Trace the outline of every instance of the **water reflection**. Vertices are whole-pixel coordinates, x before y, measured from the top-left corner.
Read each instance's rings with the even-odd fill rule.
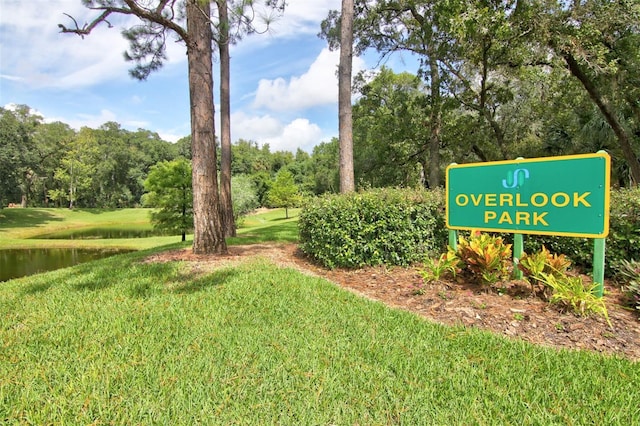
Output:
[[[0,250],[0,281],[3,281],[71,266],[78,264],[111,256],[120,253],[128,252],[131,250],[95,249],[57,248],[43,249],[18,249]]]

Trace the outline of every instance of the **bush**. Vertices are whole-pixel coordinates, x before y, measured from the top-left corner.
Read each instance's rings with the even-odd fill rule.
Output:
[[[610,234],[607,238],[606,255],[609,261],[608,266],[611,271],[620,261],[631,259],[640,259],[640,187],[633,189],[620,189],[611,192]]]
[[[234,221],[235,219],[237,225],[241,218],[258,207],[259,207],[259,203],[257,194],[257,190],[254,183],[250,177],[246,175],[239,175],[237,176],[233,176],[231,181],[232,193],[231,192],[232,198]]]
[[[632,260],[631,261],[623,260],[618,267],[618,276],[625,281],[622,288],[628,293],[630,304],[638,310],[640,310],[640,261]]]
[[[444,222],[444,196],[442,190],[430,191],[418,189],[376,189],[363,192],[325,196],[311,200],[303,207],[299,220],[300,246],[301,250],[328,268],[343,267],[357,267],[383,264],[404,266],[423,260],[425,255],[441,252],[447,245],[447,232]]]
[[[609,277],[614,275],[617,265],[625,259],[640,259],[640,188],[633,189],[616,189],[611,191],[610,202],[610,231],[606,241],[605,274]],[[592,270],[593,254],[593,239],[536,235],[526,235],[525,240],[525,251],[536,251],[542,244],[553,252],[563,254],[570,258],[574,264],[588,270]]]
[[[347,195],[335,195],[312,200],[303,211],[300,220],[301,249],[328,267],[345,266],[354,267],[384,263],[402,265],[422,260],[424,254],[434,250],[436,257],[446,250],[447,232],[445,226],[444,191],[381,189]],[[612,189],[610,203],[610,233],[606,240],[606,257],[605,272],[607,277],[613,276],[619,263],[626,259],[640,259],[640,189]],[[593,239],[538,235],[526,235],[524,239],[524,250],[529,253],[536,252],[543,245],[553,253],[564,254],[577,266],[587,271],[592,269],[593,255]],[[406,219],[412,222],[411,215],[417,220],[405,229],[400,229]],[[506,242],[511,242],[514,237],[510,234],[500,234]],[[403,240],[406,236],[407,247],[402,249]],[[386,229],[390,235],[383,235]]]
[[[460,235],[457,250],[457,255],[466,268],[476,279],[480,279],[485,284],[491,285],[501,280],[507,279],[508,274],[508,267],[511,257],[511,244],[504,244],[502,237],[497,237],[486,233],[472,232],[468,240]]]

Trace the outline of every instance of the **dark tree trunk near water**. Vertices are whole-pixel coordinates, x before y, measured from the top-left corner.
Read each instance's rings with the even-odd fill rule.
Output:
[[[194,230],[193,252],[197,254],[221,254],[227,251],[220,211],[216,164],[216,150],[214,116],[212,62],[212,52],[211,48],[212,34],[210,19],[210,4],[207,0],[203,7],[198,0],[188,0],[186,9],[187,15],[187,32],[190,36],[187,52],[188,56],[190,103],[191,109],[193,188]]]

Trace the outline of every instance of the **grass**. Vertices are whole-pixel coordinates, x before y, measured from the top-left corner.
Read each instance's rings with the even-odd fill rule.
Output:
[[[183,263],[149,264],[139,262],[145,253],[132,253],[32,277],[10,281],[0,286],[0,418],[8,423],[55,424],[123,423],[136,424],[460,424],[637,424],[640,419],[640,367],[629,361],[580,352],[558,351],[507,340],[481,331],[435,325],[410,314],[356,296],[321,279],[258,261],[201,276],[192,274]]]
[[[227,239],[229,244],[252,244],[268,242],[297,242],[298,238],[298,230],[297,225],[298,221],[299,209],[289,209],[289,219],[285,219],[284,213],[284,209],[278,209],[255,215],[248,216],[242,221],[236,237]]]
[[[591,424],[624,425],[640,423],[640,366],[627,360],[585,352],[560,351],[511,340],[474,329],[436,325],[418,317],[357,296],[326,281],[258,260],[203,275],[194,273],[184,262],[153,264],[141,262],[150,253],[181,245],[177,244],[114,257],[0,284],[0,422],[8,424],[277,424],[305,425],[354,424],[380,425],[397,424]],[[289,221],[270,221],[286,235]],[[260,234],[247,228],[238,239],[251,234]]]
[[[110,248],[140,250],[162,246],[180,241],[181,236],[163,236],[143,238],[117,239],[62,240],[36,239],[37,236],[66,230],[107,227],[112,226],[146,229],[150,226],[149,217],[149,209],[115,209],[111,210],[97,209],[58,209],[31,208],[27,209],[0,209],[0,249],[41,248]],[[297,242],[297,221],[298,209],[290,209],[290,219],[285,219],[284,209],[275,209],[260,214],[248,216],[238,230],[238,237],[229,239],[228,244],[248,244],[268,241]],[[188,235],[187,240],[192,242],[192,235]]]
[[[149,209],[115,209],[111,210],[99,209],[58,209],[30,208],[28,209],[6,209],[0,210],[0,249],[37,248],[64,248],[68,247],[83,248],[112,248],[138,250],[161,246],[180,240],[180,236],[170,236],[128,239],[61,240],[36,239],[37,236],[67,230],[119,225],[126,226],[136,226],[144,228],[149,226]]]

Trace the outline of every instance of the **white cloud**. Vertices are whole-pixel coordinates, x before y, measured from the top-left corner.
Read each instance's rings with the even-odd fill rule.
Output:
[[[286,124],[279,120],[269,115],[257,116],[250,116],[242,112],[232,114],[231,120],[232,138],[233,142],[239,139],[251,140],[256,142],[260,145],[269,144],[271,151],[276,151],[283,150],[295,152],[299,148],[308,151],[315,145],[321,142],[324,136],[323,132],[317,124],[311,122],[305,118],[298,118]]]
[[[0,28],[5,46],[12,48],[2,49],[3,78],[18,79],[31,89],[46,88],[66,89],[91,86],[110,80],[126,80],[130,78],[127,71],[133,65],[124,60],[123,53],[128,47],[128,42],[121,36],[121,29],[138,22],[137,18],[120,15],[111,15],[108,20],[114,27],[110,28],[104,23],[97,25],[91,34],[82,38],[73,34],[62,34],[57,24],[62,24],[70,28],[74,27],[74,21],[64,14],[72,15],[81,27],[96,17],[98,13],[85,7],[78,1],[51,0],[34,3],[15,0],[3,0],[2,4],[3,12],[0,16]],[[184,48],[181,55],[177,54],[180,49],[170,39],[168,43],[169,57],[175,61],[185,61]]]
[[[338,80],[336,72],[339,61],[339,52],[333,52],[325,48],[321,52],[305,73],[298,77],[294,76],[287,81],[283,78],[271,80],[264,79],[260,80],[253,105],[254,109],[263,107],[275,111],[285,111],[309,108],[315,106],[337,103],[338,97]],[[353,58],[353,75],[365,67],[361,58]]]
[[[83,39],[73,34],[61,34],[57,24],[73,25],[73,21],[63,13],[73,16],[81,26],[95,18],[97,12],[85,8],[80,0],[39,0],[32,2],[21,0],[0,0],[0,37],[2,45],[0,49],[0,102],[26,103],[46,112],[45,121],[61,121],[77,129],[83,126],[96,128],[108,121],[114,121],[131,130],[141,127],[156,131],[166,140],[176,140],[189,134],[188,101],[184,45],[169,39],[167,44],[169,59],[167,66],[142,85],[133,85],[127,71],[132,66],[121,55],[129,47],[120,30],[130,26],[138,18],[112,15],[113,29],[102,23]],[[233,92],[232,140],[249,139],[262,144],[269,143],[272,150],[310,149],[314,145],[332,136],[334,114],[329,119],[326,112],[337,100],[337,52],[320,51],[324,43],[317,38],[321,20],[325,18],[330,10],[340,8],[341,0],[289,0],[284,16],[276,22],[268,34],[247,36],[232,52],[232,84],[236,85]],[[354,73],[362,62],[354,58]],[[328,108],[310,108],[329,104]],[[258,110],[249,104],[254,100]]]
[[[94,128],[98,128],[103,124],[110,121],[118,122],[117,115],[113,112],[106,109],[102,109],[99,115],[85,114],[78,114],[70,120],[67,119],[66,121],[62,120],[68,124],[73,128],[78,129],[83,126]]]
[[[78,131],[82,127],[87,127],[95,129],[108,122],[114,122],[118,123],[124,128],[134,131],[140,128],[149,128],[149,122],[145,121],[137,120],[133,118],[124,117],[120,114],[114,112],[108,109],[101,109],[99,114],[76,113],[74,116],[66,117],[62,118],[53,116],[45,116],[43,121],[47,122],[62,121]]]
[[[21,106],[15,103],[8,103],[4,105],[5,109],[13,112],[17,112],[18,107]],[[30,115],[39,116],[43,118],[44,120],[44,116],[41,112],[36,109],[29,107],[29,113]]]
[[[264,22],[264,17],[268,17],[268,32],[269,38],[273,38],[299,36],[302,34],[316,34],[320,31],[319,22],[326,18],[330,10],[335,9],[339,10],[341,7],[341,0],[289,0],[282,16],[275,16],[272,10],[263,7],[257,9],[255,25],[259,31],[266,30],[267,26]],[[260,39],[265,39],[259,33],[255,36]]]
[[[267,143],[270,145],[272,151],[282,150],[287,151],[294,152],[299,148],[309,152],[311,148],[321,142],[323,135],[322,131],[319,126],[311,122],[305,118],[299,118],[294,120],[283,128],[282,133],[276,137],[266,138],[260,141],[261,145]]]
[[[232,113],[231,121],[232,140],[236,140],[241,139],[258,141],[259,138],[266,138],[278,135],[282,132],[282,125],[280,121],[268,115],[258,116],[250,116],[242,112]]]
[[[172,132],[165,132],[160,131],[158,134],[162,140],[170,142],[176,142],[180,139],[186,136],[185,134],[179,134]]]
[[[333,9],[340,10],[341,6],[341,0],[293,0],[288,2],[287,6],[281,19],[277,20],[273,26],[273,31],[276,36],[287,36],[300,35],[301,33],[312,34],[317,34],[320,30],[318,23],[328,16],[329,11]]]
[[[22,81],[23,79],[23,77],[8,75],[4,74],[0,74],[0,79],[4,79],[12,81]]]
[[[330,10],[340,10],[341,6],[341,0],[289,0],[282,16],[276,17],[269,25],[267,31],[267,26],[256,21],[256,26],[259,31],[255,34],[250,35],[237,45],[232,47],[232,52],[249,51],[254,51],[258,49],[262,49],[270,45],[278,43],[279,39],[287,39],[298,38],[306,36],[311,36],[315,37],[320,31],[320,22],[327,17]],[[259,14],[270,16],[270,12],[263,9]]]

